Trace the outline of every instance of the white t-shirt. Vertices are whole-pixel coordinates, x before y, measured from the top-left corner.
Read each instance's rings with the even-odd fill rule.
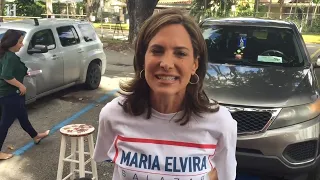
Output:
[[[193,115],[187,125],[182,126],[173,121],[179,118],[182,112],[170,114],[165,114],[152,110],[152,115],[150,119],[146,119],[146,114],[139,116],[132,116],[124,112],[120,104],[125,99],[122,97],[117,97],[105,105],[101,111],[99,118],[99,124],[98,135],[94,155],[94,160],[100,162],[108,160],[112,160],[115,164],[115,168],[113,174],[113,180],[209,180],[208,174],[212,168],[216,168],[219,180],[235,180],[236,176],[236,168],[237,164],[235,156],[237,136],[237,123],[232,117],[230,113],[225,107],[221,106],[218,112],[214,113],[205,113],[200,116]]]

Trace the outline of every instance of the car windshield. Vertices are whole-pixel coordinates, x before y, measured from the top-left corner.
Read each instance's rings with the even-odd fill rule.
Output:
[[[202,32],[207,45],[209,62],[214,63],[220,63],[259,66],[275,66],[294,67],[303,66],[304,63],[299,53],[300,51],[298,48],[293,31],[288,28],[265,27],[218,25],[213,25],[207,26],[208,25],[202,27]]]
[[[1,40],[5,33],[8,29],[6,28],[0,28],[0,40]],[[24,36],[26,32],[25,31],[21,31]]]

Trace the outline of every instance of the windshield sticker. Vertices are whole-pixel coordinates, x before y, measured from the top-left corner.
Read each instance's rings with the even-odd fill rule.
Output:
[[[247,39],[247,35],[245,34],[240,34],[238,45],[238,47],[243,48],[247,47],[246,46]]]
[[[282,62],[282,57],[274,56],[258,56],[258,61],[261,62],[265,62],[278,63],[282,63],[283,61]]]

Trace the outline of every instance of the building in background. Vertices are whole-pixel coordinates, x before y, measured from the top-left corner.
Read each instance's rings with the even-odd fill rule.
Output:
[[[126,3],[116,0],[106,0],[104,3],[102,15],[105,20],[105,22],[116,23],[117,20],[119,20],[123,23],[128,23],[128,18],[127,7]]]
[[[157,5],[155,9],[155,12],[158,12],[162,10],[162,9],[173,8],[179,8],[183,10],[189,11],[192,3],[192,0],[159,0]]]

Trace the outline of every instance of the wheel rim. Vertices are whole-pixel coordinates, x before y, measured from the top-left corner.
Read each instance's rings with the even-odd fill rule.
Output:
[[[100,79],[100,75],[98,69],[96,68],[92,68],[89,74],[89,78],[90,84],[95,85],[99,84]]]

